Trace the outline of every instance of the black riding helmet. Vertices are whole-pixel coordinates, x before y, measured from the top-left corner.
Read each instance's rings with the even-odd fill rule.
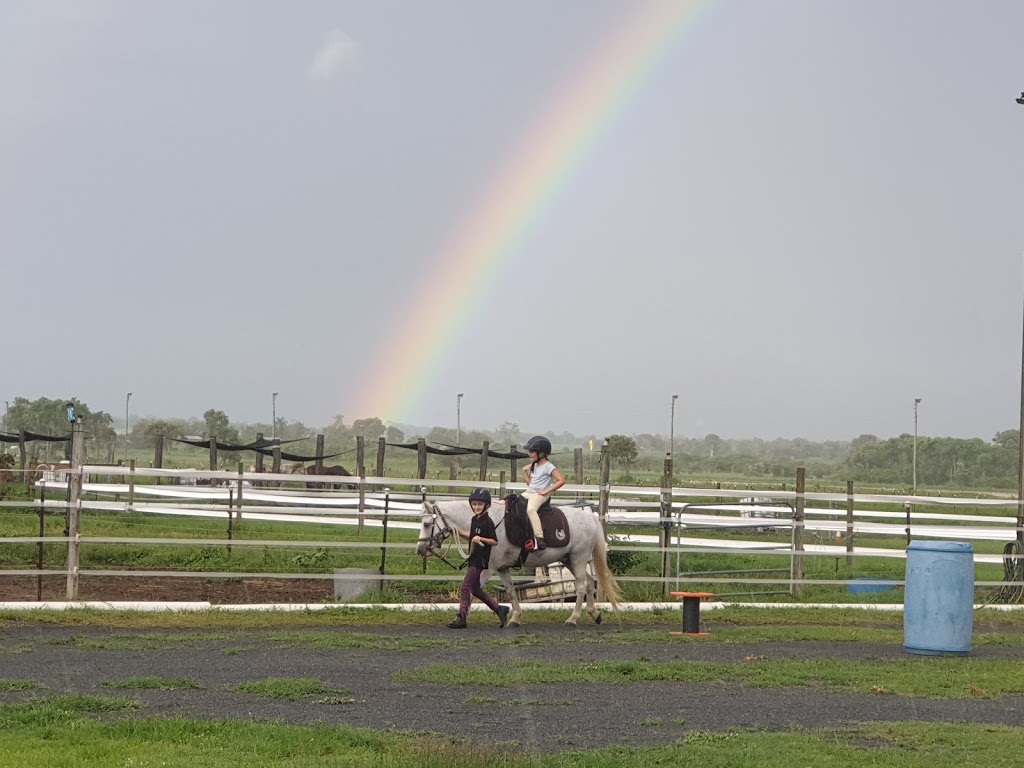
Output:
[[[469,497],[469,502],[480,501],[485,504],[485,508],[489,508],[492,502],[491,495],[487,489],[481,488],[476,488],[471,493]]]
[[[543,436],[534,436],[527,442],[526,447],[527,451],[535,451],[549,456],[552,451],[552,445],[550,440]]]

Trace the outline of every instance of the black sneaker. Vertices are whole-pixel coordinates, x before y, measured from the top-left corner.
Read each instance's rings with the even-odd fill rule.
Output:
[[[500,623],[501,628],[506,627],[508,620],[509,615],[511,610],[509,606],[499,605],[497,611]]]
[[[447,627],[453,629],[462,629],[467,627],[467,623],[466,618],[462,616],[458,616],[456,619],[448,624]]]

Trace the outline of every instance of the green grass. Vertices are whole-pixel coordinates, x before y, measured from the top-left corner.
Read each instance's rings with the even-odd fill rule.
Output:
[[[395,680],[402,681],[468,685],[507,686],[520,684],[526,679],[545,684],[592,682],[600,683],[681,682],[729,683],[755,687],[812,686],[834,691],[957,699],[983,699],[1024,693],[1024,662],[961,659],[957,658],[855,661],[831,658],[807,660],[769,660],[753,656],[743,663],[608,661],[583,663],[521,662],[512,667],[483,665],[471,666],[436,664],[396,673]]]
[[[34,690],[40,688],[39,684],[33,681],[27,680],[5,679],[0,679],[0,691],[23,691]]]
[[[147,650],[157,650],[175,648],[198,648],[200,643],[205,643],[237,639],[235,635],[223,633],[179,633],[157,634],[146,633],[134,635],[120,634],[108,637],[97,637],[78,635],[47,641],[50,645],[65,645],[81,649],[96,650],[130,650],[134,651]]]
[[[1000,726],[935,723],[870,723],[828,730],[687,732],[674,745],[646,748],[614,748],[539,755],[499,744],[408,733],[381,732],[346,726],[298,726],[276,723],[210,722],[176,719],[116,719],[105,723],[94,716],[125,707],[97,697],[62,697],[0,707],[0,764],[31,768],[104,768],[131,765],[171,768],[250,768],[257,763],[282,768],[324,768],[342,766],[381,768],[590,768],[676,766],[683,768],[730,768],[736,766],[824,768],[961,768],[970,764],[1004,768],[1018,765],[1024,729]]]
[[[36,698],[24,703],[0,706],[0,732],[16,732],[23,727],[56,725],[62,723],[74,722],[86,715],[131,711],[138,709],[141,705],[133,700],[118,697],[83,695],[60,695],[50,697]],[[2,739],[0,741],[0,750],[3,749]],[[15,763],[4,763],[1,759],[0,764],[17,764]],[[0,757],[4,754],[0,751]]]
[[[249,693],[271,698],[283,699],[291,701],[297,701],[306,697],[321,694],[334,694],[338,692],[319,681],[309,678],[269,678],[264,680],[241,683],[233,689],[238,692]]]
[[[122,689],[180,690],[189,689],[203,690],[204,686],[194,681],[187,679],[164,678],[158,677],[139,677],[119,680],[104,681],[100,686],[105,688]]]
[[[451,619],[446,611],[408,611],[380,608],[353,608],[339,605],[320,610],[294,611],[223,611],[161,612],[105,611],[90,609],[11,611],[0,611],[0,627],[14,628],[42,625],[146,630],[274,630],[323,629],[333,631],[355,627],[408,627],[437,626]],[[882,629],[902,631],[903,617],[900,611],[879,611],[850,608],[731,608],[702,612],[702,620],[712,631],[712,640],[728,627],[841,627],[855,629]],[[607,632],[607,627],[659,627],[675,630],[681,626],[681,606],[652,611],[605,613],[605,627],[597,631],[583,624],[578,636]],[[980,608],[974,614],[976,631],[1024,630],[1024,611],[1008,612]],[[524,614],[528,625],[562,625],[569,611],[532,610],[526,606]],[[495,634],[484,641],[490,643],[519,643],[519,635]],[[222,638],[198,633],[188,641],[201,642]],[[8,652],[24,652],[19,648]]]
[[[450,647],[452,641],[412,635],[404,637],[371,633],[363,633],[339,631],[335,632],[276,632],[266,635],[266,639],[273,643],[289,646],[297,646],[322,649],[333,648],[371,648],[381,650],[409,651],[427,648]]]

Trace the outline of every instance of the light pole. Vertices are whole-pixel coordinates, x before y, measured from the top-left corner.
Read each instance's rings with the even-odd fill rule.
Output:
[[[1021,390],[1020,419],[1018,437],[1019,447],[1019,460],[1018,469],[1019,473],[1017,526],[1016,539],[1019,546],[1024,546],[1024,332],[1022,332]],[[1024,105],[1024,91],[1016,100],[1018,104]]]
[[[272,392],[272,439],[276,441],[276,400],[278,396],[279,392]]]
[[[9,401],[4,401],[5,409],[4,414],[3,429],[6,433],[8,426],[8,421]]]
[[[127,462],[128,458],[129,438],[129,403],[133,393],[129,391],[126,396],[126,402],[125,411],[126,415],[125,434],[125,461]]]
[[[674,457],[674,417],[675,403],[679,396],[678,394],[673,394],[671,397],[671,408],[670,431],[670,457]]]
[[[914,431],[912,468],[912,495],[916,496],[917,490],[917,450],[918,428],[918,405],[922,402],[922,398],[914,398]]]
[[[464,393],[457,393],[457,434],[456,445],[461,446],[461,400],[464,396]]]

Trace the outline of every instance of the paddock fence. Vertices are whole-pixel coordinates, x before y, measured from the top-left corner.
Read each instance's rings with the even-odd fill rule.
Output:
[[[525,489],[522,483],[500,481],[444,479],[442,484],[422,478],[371,476],[297,476],[285,473],[190,469],[145,468],[130,466],[85,465],[79,470],[57,464],[30,479],[31,499],[0,499],[1,576],[65,577],[67,600],[78,600],[79,579],[101,576],[231,579],[363,580],[366,575],[339,573],[310,559],[306,569],[131,568],[117,561],[82,566],[82,553],[101,547],[159,548],[164,547],[216,548],[228,553],[250,551],[301,553],[347,553],[356,558],[379,557],[379,574],[389,582],[458,582],[463,574],[432,560],[412,567],[424,500],[465,499],[471,487],[487,487],[497,497]],[[642,560],[649,568],[625,567],[616,575],[619,582],[646,584],[651,600],[692,584],[711,585],[721,595],[784,593],[799,600],[806,589],[824,587],[866,591],[901,587],[903,582],[879,563],[906,558],[905,546],[913,539],[959,539],[975,545],[976,587],[990,591],[986,599],[1020,603],[1024,589],[1017,500],[855,493],[851,482],[845,494],[806,492],[801,470],[792,491],[706,488],[622,486],[609,483],[606,461],[599,484],[569,483],[558,492],[554,503],[589,505],[605,526],[612,558]],[[144,535],[103,535],[110,520],[145,522]],[[39,554],[33,568],[11,548],[34,546]],[[17,536],[38,516],[38,533]],[[49,531],[55,520],[65,523],[60,536]],[[222,534],[212,533],[211,524],[222,525]],[[668,459],[664,478],[673,477]],[[835,570],[830,579],[822,563]]]

